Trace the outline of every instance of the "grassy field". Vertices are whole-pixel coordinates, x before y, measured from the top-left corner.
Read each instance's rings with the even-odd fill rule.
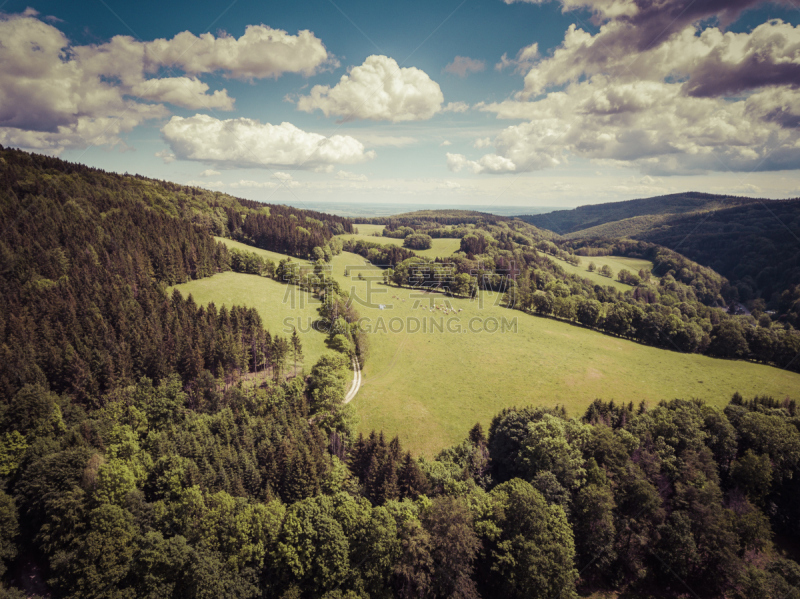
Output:
[[[699,397],[721,408],[737,390],[747,397],[760,394],[800,399],[800,375],[757,364],[724,360],[663,350],[612,337],[555,320],[536,317],[495,305],[496,296],[486,293],[479,300],[449,299],[442,295],[384,286],[381,282],[344,278],[345,267],[364,264],[362,257],[344,253],[333,258],[333,275],[355,296],[361,316],[371,319],[370,349],[363,372],[364,384],[352,404],[359,414],[361,431],[382,430],[389,436],[400,435],[404,445],[416,453],[431,456],[444,447],[461,441],[475,421],[487,428],[493,415],[506,406],[563,404],[571,415],[579,416],[595,398],[654,403],[662,399]],[[295,307],[282,303],[287,287],[268,279],[226,272],[214,277],[177,286],[185,293],[191,292],[199,303],[244,304],[257,307],[272,331],[282,331],[284,317],[305,322],[316,318],[315,306]],[[325,349],[323,334],[301,328],[307,369]],[[504,319],[517,325],[515,330],[487,332]],[[447,302],[456,312],[429,309]],[[444,330],[432,329],[432,322],[443,324]],[[376,280],[383,272],[375,268]]]
[[[224,272],[212,277],[193,281],[175,286],[185,296],[192,295],[197,303],[203,305],[213,302],[219,308],[223,306],[243,305],[257,309],[270,333],[287,336],[292,333],[285,331],[285,318],[294,326],[298,326],[298,332],[302,337],[305,367],[307,372],[325,351],[329,351],[325,345],[326,336],[315,331],[309,331],[309,324],[318,318],[317,308],[319,304],[318,300],[294,287],[260,276],[229,272]]]
[[[289,256],[258,248],[242,243],[226,238],[214,236],[214,239],[225,244],[229,248],[252,252],[266,259],[272,260],[276,264]],[[291,257],[292,260],[300,264],[310,264],[307,260]]]
[[[600,285],[606,286],[610,285],[622,291],[630,290],[631,286],[618,281],[616,277],[620,270],[626,269],[633,274],[637,274],[640,269],[650,270],[654,267],[651,261],[641,259],[613,256],[604,256],[592,257],[580,256],[581,265],[575,266],[552,256],[547,255],[569,273],[578,275]],[[589,272],[588,267],[591,262],[595,264],[598,270],[607,264],[614,273],[613,278],[606,277],[596,272]]]
[[[434,238],[432,241],[432,248],[425,250],[413,250],[418,255],[432,259],[438,257],[447,257],[460,250],[460,239],[452,238]],[[343,240],[350,239],[361,240],[386,246],[390,245],[403,246],[403,240],[389,237],[376,237],[369,234],[358,233],[360,234],[346,234],[338,236]],[[383,225],[356,225],[359,231],[366,227],[377,227],[382,230]]]
[[[359,224],[355,222],[354,226],[357,232],[357,234],[370,236],[376,233],[381,236],[384,229],[385,229],[385,225]]]

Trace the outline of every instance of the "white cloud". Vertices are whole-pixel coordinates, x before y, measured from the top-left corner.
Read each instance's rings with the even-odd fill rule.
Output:
[[[505,52],[502,56],[500,62],[495,65],[496,70],[501,71],[507,68],[512,68],[518,72],[527,72],[533,65],[535,61],[539,56],[538,43],[535,43],[523,48],[519,51],[514,59],[509,59]]]
[[[800,76],[800,56],[796,53],[800,42],[800,28],[775,20],[760,24],[749,33],[722,32],[718,27],[708,27],[699,32],[694,25],[687,26],[660,43],[641,51],[631,47],[631,27],[628,23],[613,21],[604,25],[595,36],[571,24],[563,41],[551,56],[540,61],[525,75],[525,87],[518,99],[534,98],[550,88],[599,74],[623,81],[645,80],[658,81],[669,79],[683,82],[687,94],[698,96],[717,96],[770,85],[793,85]]]
[[[120,135],[146,120],[165,116],[167,112],[163,106],[141,103],[125,97],[124,90],[102,79],[98,73],[80,59],[64,34],[54,27],[36,18],[33,12],[27,11],[21,15],[0,15],[0,130],[0,143],[59,154],[65,147],[84,147],[89,144],[112,145],[121,143]]]
[[[165,164],[168,164],[174,162],[176,158],[174,154],[167,150],[162,150],[155,153],[155,156],[162,159]],[[215,173],[218,174],[220,173]]]
[[[473,143],[473,147],[478,148],[483,148],[492,146],[492,140],[487,137],[483,138],[476,139]]]
[[[397,122],[429,119],[440,110],[444,99],[440,87],[423,71],[414,67],[401,68],[394,59],[380,55],[370,55],[362,65],[351,68],[334,87],[319,85],[313,87],[309,95],[300,97],[297,101],[298,109],[309,112],[319,109],[327,116],[340,116],[344,122],[359,119]]]
[[[295,36],[262,25],[249,27],[241,38],[205,34],[197,37],[186,31],[169,40],[138,41],[128,36],[116,36],[104,44],[75,45],[55,26],[38,18],[35,11],[27,10],[21,14],[0,16],[0,143],[53,153],[72,147],[122,144],[120,136],[147,120],[163,118],[170,114],[164,103],[191,109],[233,110],[234,102],[225,89],[210,91],[209,85],[197,78],[200,73],[221,72],[224,76],[242,79],[279,76],[282,72],[296,72],[309,75],[336,64],[321,42],[309,31],[301,31]],[[163,67],[178,67],[189,76],[158,77]]]
[[[440,147],[444,147],[452,145],[452,144],[453,143],[448,140],[444,140],[440,145]]]
[[[337,172],[336,177],[337,180],[354,181],[360,181],[364,182],[368,181],[367,175],[353,173],[351,172],[341,170]]]
[[[561,45],[547,57],[530,62],[535,45],[522,50],[520,58],[529,50],[523,89],[508,101],[475,105],[478,110],[495,113],[498,117],[528,121],[505,129],[492,140],[495,152],[472,163],[500,156],[512,162],[517,172],[536,170],[564,164],[571,155],[621,166],[633,166],[648,174],[661,174],[793,169],[800,163],[800,52],[800,28],[775,20],[761,24],[748,33],[733,33],[702,24],[711,10],[709,2],[683,6],[687,13],[671,12],[679,3],[651,3],[640,0],[561,0],[565,10],[588,6],[603,24],[595,35],[571,24]],[[720,21],[745,9],[751,0],[735,0],[715,10]],[[666,32],[662,37],[643,38],[641,30],[657,31],[659,27]],[[673,15],[667,22],[664,13]]]
[[[216,37],[209,33],[197,36],[187,31],[180,33],[170,40],[159,39],[146,43],[147,61],[154,66],[175,66],[190,74],[220,72],[228,77],[240,79],[276,78],[286,72],[299,73],[310,76],[326,68],[338,66],[338,62],[329,54],[324,45],[312,32],[306,30],[300,31],[295,35],[263,25],[247,25],[244,35],[237,39],[227,35]]]
[[[497,153],[513,161],[519,170],[536,170],[562,164],[570,153],[584,158],[608,160],[639,167],[643,172],[659,174],[724,170],[782,169],[795,168],[800,158],[800,133],[797,128],[783,128],[780,121],[800,118],[800,96],[799,91],[768,89],[738,101],[721,98],[697,98],[684,95],[681,84],[647,81],[616,83],[603,76],[596,76],[588,81],[569,85],[564,91],[551,93],[539,101],[527,103],[510,101],[496,105],[487,105],[482,109],[512,118],[528,118],[528,122],[506,128],[493,141]]]
[[[455,74],[462,78],[471,73],[476,73],[485,70],[486,65],[484,61],[462,56],[456,56],[453,62],[445,66],[443,70],[449,73]]]
[[[200,176],[205,177],[217,176],[221,174],[220,172],[212,169],[206,169],[206,170],[201,171]]]
[[[477,174],[483,173],[494,174],[501,174],[515,171],[516,167],[512,161],[504,157],[493,154],[483,156],[477,161],[468,160],[464,155],[447,153],[446,155],[448,168],[454,172],[460,172],[462,169],[466,168]]]
[[[450,180],[444,180],[439,184],[438,188],[446,190],[460,190],[464,187],[460,183]]]
[[[309,169],[330,164],[356,164],[375,157],[373,151],[366,152],[362,143],[350,136],[335,135],[330,137],[304,131],[287,122],[275,125],[245,118],[221,120],[205,115],[198,114],[188,118],[174,116],[161,130],[164,138],[179,158],[242,167],[291,167]]]
[[[278,171],[273,174],[272,177],[278,180],[283,185],[289,187],[296,186],[300,184],[294,180],[292,174],[286,172]]]
[[[460,101],[456,102],[450,102],[443,108],[443,112],[463,113],[469,110],[469,106],[467,103]]]
[[[210,89],[208,85],[195,78],[181,77],[153,79],[144,80],[130,87],[131,94],[145,100],[168,103],[190,109],[217,109],[227,111],[234,110],[234,100],[228,96],[226,90],[216,90],[210,96],[206,92]]]

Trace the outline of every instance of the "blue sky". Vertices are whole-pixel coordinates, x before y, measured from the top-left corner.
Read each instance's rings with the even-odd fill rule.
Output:
[[[791,2],[669,0],[654,11],[645,0],[471,0],[447,2],[214,2],[9,2],[0,7],[0,142],[120,172],[134,172],[271,202],[333,201],[542,206],[567,206],[692,190],[779,198],[800,195],[800,49],[800,10]]]

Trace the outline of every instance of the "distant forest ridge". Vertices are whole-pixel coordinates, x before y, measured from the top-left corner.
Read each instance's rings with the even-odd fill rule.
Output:
[[[650,242],[671,249],[702,265],[713,269],[730,280],[736,291],[731,301],[751,302],[761,300],[781,312],[795,301],[800,289],[800,198],[777,200],[714,195],[693,192],[606,204],[583,206],[574,210],[518,217],[526,222],[558,233],[573,247],[599,247],[614,239],[630,239]]]
[[[560,210],[544,214],[524,215],[518,216],[521,220],[563,235],[574,233],[604,224],[642,216],[670,215],[722,209],[770,200],[737,196],[719,195],[697,192],[689,192],[617,202],[586,205],[568,210]]]

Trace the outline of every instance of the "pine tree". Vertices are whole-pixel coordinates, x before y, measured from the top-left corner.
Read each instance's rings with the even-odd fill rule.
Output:
[[[427,494],[430,490],[428,481],[409,451],[407,452],[404,459],[398,475],[398,486],[401,498],[409,497],[415,499],[420,495]]]
[[[296,328],[294,328],[291,338],[291,345],[293,350],[294,358],[294,375],[297,376],[297,365],[298,359],[303,360],[302,345],[299,335],[297,333]]]

